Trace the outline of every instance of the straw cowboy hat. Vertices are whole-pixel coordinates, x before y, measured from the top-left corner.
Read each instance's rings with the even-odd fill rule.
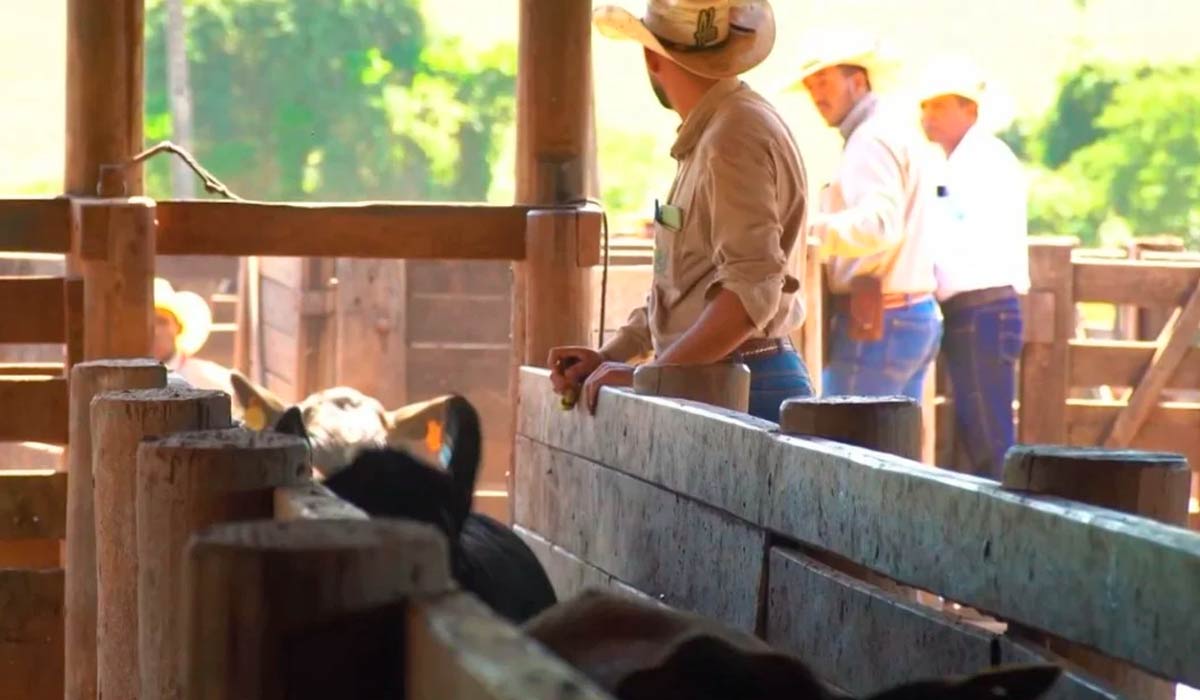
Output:
[[[667,58],[694,74],[710,78],[727,78],[746,72],[766,59],[774,45],[776,33],[774,13],[768,0],[648,0],[645,17],[639,18],[623,8],[611,5],[597,7],[593,14],[594,25],[606,37],[621,39],[630,39]]]
[[[896,80],[898,72],[898,62],[887,46],[877,37],[867,32],[847,29],[831,29],[812,33],[798,43],[802,48],[799,63],[799,76],[787,89],[791,91],[804,89],[803,81],[821,70],[833,66],[846,65],[859,67],[866,71],[873,90],[878,91],[891,86]]]
[[[962,56],[946,54],[935,58],[928,63],[916,83],[914,98],[920,103],[943,95],[956,95],[974,102],[977,106],[980,124],[990,130],[1002,129],[1012,118],[1012,100],[988,80],[973,62]]]
[[[176,341],[176,349],[184,355],[193,355],[204,345],[210,333],[212,325],[212,316],[209,307],[200,296],[192,292],[175,290],[167,280],[155,277],[154,282],[154,299],[156,311],[163,311],[174,317],[181,329]]]

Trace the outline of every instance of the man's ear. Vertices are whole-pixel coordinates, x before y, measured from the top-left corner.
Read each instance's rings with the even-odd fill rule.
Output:
[[[256,385],[235,369],[230,373],[230,380],[236,399],[243,410],[243,421],[247,428],[258,431],[264,430],[278,422],[286,407],[285,403],[266,388]]]

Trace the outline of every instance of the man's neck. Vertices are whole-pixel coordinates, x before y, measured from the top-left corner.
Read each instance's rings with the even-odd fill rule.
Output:
[[[837,126],[844,140],[848,140],[853,133],[869,116],[876,101],[875,94],[869,91],[860,97],[842,119]]]
[[[671,95],[671,101],[672,105],[682,121],[686,121],[691,113],[704,97],[719,81],[714,79],[697,78],[682,83],[675,92],[679,93]]]

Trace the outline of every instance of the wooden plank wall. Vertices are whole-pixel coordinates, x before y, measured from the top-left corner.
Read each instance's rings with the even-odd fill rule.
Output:
[[[544,563],[560,595],[568,596],[588,584],[633,589],[667,604],[707,614],[739,628],[754,631],[782,647],[816,656],[828,681],[864,692],[928,673],[970,673],[997,662],[1032,660],[1038,653],[997,629],[969,627],[950,614],[909,603],[863,581],[851,581],[816,560],[843,559],[896,581],[1085,644],[1177,680],[1200,682],[1200,659],[1186,649],[1200,648],[1200,630],[1192,616],[1178,613],[1200,607],[1200,535],[1098,508],[1014,494],[990,482],[827,441],[780,437],[770,423],[690,404],[606,390],[596,417],[558,411],[544,370],[524,369],[522,373],[517,445],[515,505],[516,526]],[[1055,698],[1109,697],[1090,680],[1073,675],[1056,687]],[[872,671],[850,661],[867,655],[888,660]]]

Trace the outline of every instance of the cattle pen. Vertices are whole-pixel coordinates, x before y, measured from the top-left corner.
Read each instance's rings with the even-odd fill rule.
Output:
[[[591,155],[590,3],[583,0],[522,0],[518,86],[518,191],[514,205],[385,203],[305,204],[146,199],[134,155],[142,149],[142,1],[138,0],[68,0],[68,144],[64,196],[0,200],[0,251],[66,256],[64,275],[0,279],[0,343],[59,343],[63,362],[0,365],[0,440],[65,444],[68,457],[58,469],[0,473],[0,697],[30,698],[159,697],[378,697],[494,699],[608,697],[571,668],[451,584],[443,539],[419,525],[373,520],[313,482],[302,441],[233,427],[228,396],[171,385],[149,355],[156,254],[508,261],[513,263],[510,504],[513,526],[541,559],[561,599],[594,585],[704,614],[800,655],[829,683],[859,694],[908,678],[1048,659],[1071,669],[1052,693],[1058,698],[1171,697],[1174,682],[1200,688],[1200,534],[1186,529],[1189,463],[1178,455],[1122,450],[1191,423],[1194,407],[1158,404],[1161,392],[1188,387],[1193,361],[1200,265],[1188,260],[1106,262],[1129,272],[1120,286],[1100,283],[1099,261],[1071,261],[1069,246],[1048,249],[1044,276],[1036,261],[1029,358],[1046,401],[1020,415],[1024,442],[1055,444],[1085,433],[1111,450],[1073,450],[1033,444],[1014,454],[1001,484],[918,464],[921,415],[880,402],[796,404],[779,426],[687,401],[610,391],[597,419],[558,410],[543,369],[550,347],[592,340],[592,269],[601,263],[601,212],[584,202]],[[1098,346],[1073,339],[1073,305],[1080,300],[1181,308],[1155,340]],[[1070,389],[1118,373],[1132,392],[1124,405],[1071,398]],[[955,604],[986,613],[965,617]]]

